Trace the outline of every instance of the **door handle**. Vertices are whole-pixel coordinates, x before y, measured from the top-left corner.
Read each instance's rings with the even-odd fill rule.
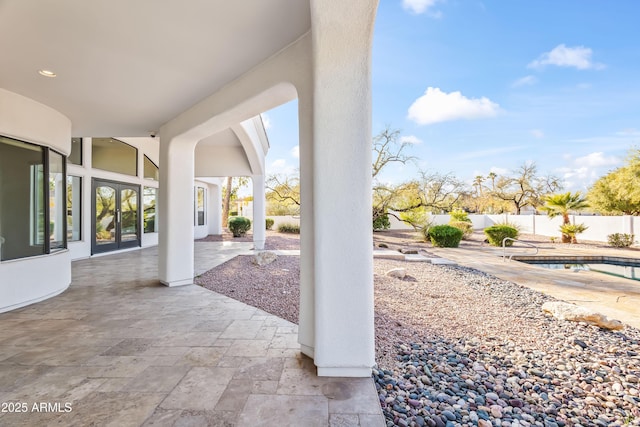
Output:
[[[117,223],[121,223],[121,212],[118,208],[118,210],[116,210],[116,221]]]

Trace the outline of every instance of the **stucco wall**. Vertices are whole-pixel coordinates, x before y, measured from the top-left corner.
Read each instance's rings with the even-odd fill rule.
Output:
[[[65,250],[53,254],[0,262],[0,312],[16,308],[51,297],[62,292],[69,286],[71,279],[71,264],[69,251]],[[71,123],[68,118],[47,106],[17,94],[0,89],[0,135],[2,135],[48,147],[68,156],[71,148]]]

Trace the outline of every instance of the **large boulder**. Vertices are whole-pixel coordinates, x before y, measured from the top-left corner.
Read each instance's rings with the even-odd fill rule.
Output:
[[[395,278],[400,279],[404,279],[406,275],[406,269],[402,268],[395,268],[390,270],[385,273],[386,276]]]
[[[620,321],[606,318],[607,317],[588,308],[564,302],[556,301],[544,303],[542,307],[543,312],[548,313],[557,319],[578,322],[583,322],[600,327],[600,328],[610,330],[619,330],[623,329],[623,325]]]
[[[263,266],[267,265],[271,263],[277,259],[276,253],[269,251],[260,251],[253,256],[252,263],[259,266]]]

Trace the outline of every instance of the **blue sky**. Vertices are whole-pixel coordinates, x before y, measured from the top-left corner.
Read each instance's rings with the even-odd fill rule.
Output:
[[[373,59],[373,135],[388,125],[401,131],[404,139],[413,142],[407,153],[418,157],[416,164],[391,166],[380,179],[390,182],[400,182],[416,177],[419,169],[444,173],[450,172],[470,183],[476,175],[505,174],[526,162],[535,161],[541,174],[551,173],[563,179],[567,190],[586,190],[594,180],[621,165],[628,149],[640,147],[640,26],[636,23],[640,12],[640,1],[634,0],[561,0],[494,0],[490,1],[456,0],[381,0],[374,32]],[[293,102],[265,113],[271,147],[267,160],[267,173],[294,173],[298,163],[297,103]]]

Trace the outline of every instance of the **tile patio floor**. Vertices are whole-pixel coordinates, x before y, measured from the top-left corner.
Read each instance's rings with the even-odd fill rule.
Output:
[[[301,355],[298,350],[296,325],[234,300],[194,285],[174,288],[163,287],[157,280],[157,248],[152,248],[73,262],[73,283],[67,291],[56,297],[0,316],[0,402],[22,402],[27,404],[27,413],[0,413],[0,426],[235,426],[385,426],[373,382],[370,378],[318,378],[311,360]],[[196,242],[196,272],[201,273],[238,253],[245,253],[251,245]],[[70,412],[35,412],[32,405],[42,403],[70,405]]]

